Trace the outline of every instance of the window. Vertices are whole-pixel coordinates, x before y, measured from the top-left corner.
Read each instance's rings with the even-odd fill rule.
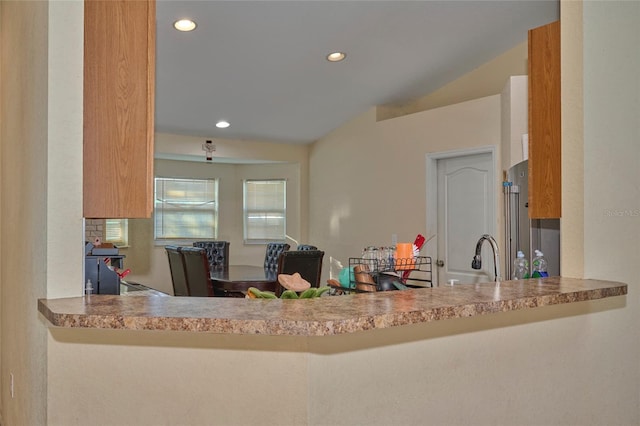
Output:
[[[285,240],[286,224],[286,180],[248,180],[244,181],[243,195],[244,237],[245,243],[261,243]]]
[[[105,219],[104,224],[104,229],[103,242],[107,243],[111,243],[118,247],[124,247],[128,246],[128,219]]]
[[[181,239],[185,240],[204,239],[213,239],[217,238],[218,214],[218,180],[212,179],[157,178],[155,180],[155,206],[154,211],[155,219],[154,224],[156,240],[170,240]]]

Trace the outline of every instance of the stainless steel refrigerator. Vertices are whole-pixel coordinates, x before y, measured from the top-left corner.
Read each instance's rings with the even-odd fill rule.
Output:
[[[560,219],[529,219],[528,206],[528,159],[512,167],[507,173],[506,179],[503,184],[505,209],[505,279],[510,279],[513,271],[513,263],[518,250],[522,251],[529,262],[529,273],[531,269],[533,253],[537,249],[542,251],[548,264],[547,269],[549,276],[560,276]]]

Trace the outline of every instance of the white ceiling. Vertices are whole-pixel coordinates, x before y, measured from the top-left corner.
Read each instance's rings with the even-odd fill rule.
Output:
[[[526,40],[527,30],[559,19],[559,0],[473,1],[306,1],[202,1],[157,0],[156,131],[212,138],[269,140],[290,143],[310,143],[375,105],[406,101],[428,94]],[[199,26],[193,33],[181,33],[174,30],[171,23],[183,17],[193,18]],[[335,50],[346,51],[347,59],[339,63],[329,63],[324,56]],[[231,127],[223,130],[214,127],[219,118],[231,121]]]

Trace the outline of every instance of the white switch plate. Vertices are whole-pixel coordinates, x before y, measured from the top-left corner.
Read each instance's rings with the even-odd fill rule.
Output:
[[[13,373],[10,373],[10,394],[11,398],[14,398],[14,377]]]

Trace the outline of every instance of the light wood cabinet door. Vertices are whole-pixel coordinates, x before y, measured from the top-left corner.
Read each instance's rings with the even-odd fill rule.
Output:
[[[155,0],[109,0],[103,1],[85,0],[84,33],[84,93],[83,210],[85,218],[147,218],[151,216],[153,205],[153,159],[155,75]]]
[[[561,101],[560,78],[560,21],[530,30],[528,46],[529,76],[529,190],[529,218],[561,218]]]

